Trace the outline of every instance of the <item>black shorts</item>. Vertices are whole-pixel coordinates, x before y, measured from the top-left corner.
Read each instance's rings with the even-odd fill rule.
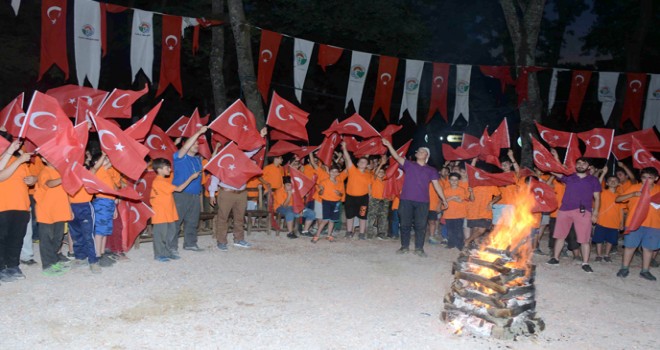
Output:
[[[332,201],[322,200],[322,218],[324,221],[327,220],[335,222],[339,221],[340,215],[339,208],[341,202],[337,201]]]
[[[357,197],[346,194],[345,204],[345,208],[346,218],[349,219],[356,217],[356,216],[360,219],[366,219],[367,215],[369,196],[367,195],[359,196]]]
[[[467,220],[467,227],[470,228],[488,228],[492,225],[492,220],[490,219],[476,219],[472,220]]]

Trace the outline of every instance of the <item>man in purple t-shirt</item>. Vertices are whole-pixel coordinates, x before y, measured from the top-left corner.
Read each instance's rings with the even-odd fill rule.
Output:
[[[593,271],[589,264],[590,244],[592,224],[597,222],[600,203],[600,193],[602,189],[601,185],[596,177],[588,173],[588,169],[590,164],[588,159],[584,158],[580,158],[575,162],[576,173],[566,176],[556,173],[552,174],[565,184],[565,192],[557,216],[553,237],[556,239],[554,247],[554,255],[547,263],[551,265],[555,265],[559,263],[559,256],[571,226],[574,226],[578,242],[581,246],[582,260],[583,258],[582,269],[586,272],[591,273]]]
[[[439,176],[437,170],[427,165],[430,154],[429,148],[421,147],[415,153],[416,161],[412,162],[398,155],[389,141],[383,138],[382,142],[388,149],[393,158],[399,163],[399,167],[404,171],[405,175],[402,191],[400,195],[400,202],[398,212],[400,217],[401,227],[401,247],[396,253],[401,254],[408,253],[411,235],[411,230],[414,224],[415,234],[415,254],[421,257],[426,257],[423,247],[425,242],[426,227],[428,216],[430,198],[429,195],[429,183],[432,183],[440,198],[442,206],[446,208],[446,200],[443,191],[438,182]]]

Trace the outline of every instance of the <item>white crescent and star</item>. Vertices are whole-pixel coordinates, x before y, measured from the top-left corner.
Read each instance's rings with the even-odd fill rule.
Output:
[[[225,154],[218,159],[217,163],[218,167],[223,168],[224,168],[222,165],[222,161],[226,158],[230,158],[235,161],[235,158],[233,154]],[[230,169],[230,170],[234,170],[231,167],[234,164],[230,164]]]
[[[648,163],[646,162],[642,162],[639,158],[639,154],[642,152],[644,152],[644,149],[639,149],[635,151],[633,155],[634,158],[638,163],[643,164]]]
[[[158,148],[153,145],[152,142],[155,139],[157,139],[161,141],[162,144],[163,142],[162,138],[158,135],[151,135],[147,137],[146,141],[146,145],[150,148],[154,150],[158,150]]]
[[[585,80],[584,76],[580,74],[578,74],[578,76],[577,74],[575,78],[576,84],[577,85],[581,85]]]
[[[46,112],[35,112],[30,116],[29,123],[30,127],[41,130],[45,130],[46,129],[40,127],[35,123],[38,118],[44,116],[52,117],[55,122],[56,118],[52,113]],[[55,124],[52,125],[56,128]]]
[[[261,52],[261,56],[263,57],[263,62],[267,62],[271,60],[273,55],[271,51],[266,49]],[[266,55],[268,56],[266,59]]]
[[[283,118],[280,113],[281,109],[284,108],[283,104],[281,104],[276,107],[275,112],[277,118],[283,121],[287,121],[287,119]],[[292,119],[291,115],[289,119]]]
[[[103,148],[108,149],[113,149],[104,144],[103,137],[107,134],[109,134],[113,136],[114,140],[118,139],[117,138],[117,137],[113,132],[106,130],[100,130],[98,131],[99,141],[100,143]]]
[[[168,35],[165,40],[166,45],[168,45],[169,49],[171,50],[175,49],[174,48],[178,43],[178,39],[176,36],[172,35]],[[171,38],[172,39],[174,40],[174,44],[170,44],[169,42]]]
[[[114,100],[111,105],[112,105],[113,108],[118,109],[122,109],[126,107],[125,105],[119,105],[118,102],[122,99],[129,96],[128,92],[127,94],[126,92],[125,94],[123,94]],[[91,105],[91,103],[87,102]]]
[[[629,83],[629,86],[632,88],[633,92],[637,92],[638,88],[641,88],[642,86],[642,84],[640,80],[635,79]],[[634,87],[634,85],[638,85],[638,87]]]
[[[54,24],[58,21],[57,20],[61,15],[61,7],[57,6],[52,6],[47,9],[47,17],[51,20],[52,24]],[[57,17],[53,17],[51,16],[51,12],[58,12],[58,13]]]
[[[597,150],[603,148],[606,143],[605,139],[603,136],[599,135],[593,135],[588,139],[590,140],[595,137],[595,138],[599,140],[601,142],[597,145],[589,146],[591,146],[592,149]]]
[[[245,114],[241,112],[236,112],[229,116],[228,121],[229,125],[237,127],[239,125],[237,125],[233,123],[233,119],[238,116],[241,116],[245,121],[246,122],[242,124],[246,124],[247,122],[247,118]]]
[[[381,82],[385,85],[387,85],[390,80],[391,82],[391,78],[392,80],[391,74],[387,73],[382,73],[380,76],[380,78]]]
[[[536,150],[534,150],[533,153],[533,159],[537,162],[546,166],[548,166],[550,165],[547,161],[545,157],[540,151]],[[543,159],[543,161],[540,161],[537,157],[539,154]]]
[[[355,128],[357,131],[361,132],[363,130],[361,126],[359,124],[352,122],[350,122],[346,124],[345,127],[351,126]]]
[[[433,81],[436,85],[437,88],[441,87],[444,82],[444,78],[441,76],[437,76],[435,77],[434,77]]]

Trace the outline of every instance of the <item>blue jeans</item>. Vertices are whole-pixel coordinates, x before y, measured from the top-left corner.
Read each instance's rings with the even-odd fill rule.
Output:
[[[286,222],[291,222],[296,218],[303,217],[306,221],[311,220],[315,220],[316,216],[313,210],[306,208],[299,214],[294,213],[292,206],[281,206],[276,209],[276,212],[284,216]]]
[[[94,240],[94,234],[93,207],[89,201],[85,203],[72,203],[71,208],[73,215],[73,219],[68,223],[69,233],[73,241],[74,254],[76,259],[86,259],[92,264],[98,261],[96,254]]]
[[[401,244],[403,248],[408,248],[410,243],[411,233],[412,228],[414,224],[415,236],[415,250],[422,250],[425,242],[426,227],[428,218],[429,204],[428,202],[420,202],[408,200],[401,200],[398,211],[400,216],[401,224]]]
[[[391,213],[391,227],[390,232],[392,237],[399,238],[400,232],[400,221],[399,216],[398,209],[394,209]]]
[[[460,250],[462,250],[464,246],[465,237],[463,231],[464,218],[458,219],[445,219],[446,223],[447,230],[448,236],[448,240],[447,247],[452,248],[456,247]]]

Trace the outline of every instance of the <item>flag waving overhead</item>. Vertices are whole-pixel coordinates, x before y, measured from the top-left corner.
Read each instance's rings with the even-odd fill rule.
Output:
[[[632,138],[635,137],[644,148],[652,152],[660,152],[660,141],[652,128],[651,128],[616,136],[614,138],[614,146],[612,150],[613,153],[618,160],[621,160],[626,158],[632,156]]]
[[[652,128],[655,124],[655,127],[660,131],[660,74],[651,74],[651,77],[648,90],[644,115],[643,124],[643,128],[645,129]]]
[[[246,184],[249,179],[262,174],[261,169],[253,162],[231,141],[209,161],[204,168],[206,170],[220,179],[224,183],[235,188],[239,188]]]
[[[621,123],[620,125],[623,126],[625,121],[630,120],[638,130],[641,126],[640,120],[641,116],[641,111],[647,80],[647,73],[627,73],[627,83],[622,114]]]
[[[426,120],[427,124],[436,112],[440,113],[445,122],[448,122],[447,105],[448,78],[449,74],[449,64],[443,63],[433,63],[433,76],[429,113]]]
[[[631,215],[629,222],[625,229],[624,234],[627,234],[634,231],[638,230],[644,221],[649,213],[651,202],[651,192],[652,182],[649,180],[643,182],[638,201],[634,211]]]
[[[609,120],[616,101],[616,89],[619,77],[619,73],[615,72],[599,72],[598,87],[598,99],[601,104],[601,115],[605,125]]]
[[[578,121],[581,108],[590,80],[592,72],[590,71],[585,71],[575,70],[572,76],[570,94],[566,109],[566,114],[569,119],[572,118],[576,122]]]
[[[468,160],[477,157],[479,154],[479,147],[474,147],[469,150],[462,147],[457,147],[456,149],[452,148],[449,144],[443,143],[442,148],[443,156],[445,160],[453,161],[458,160]]]
[[[534,164],[541,170],[547,172],[551,172],[560,173],[569,176],[570,172],[538,141],[532,137],[533,156]]]
[[[318,59],[318,63],[325,73],[326,67],[332,65],[336,64],[343,52],[343,49],[338,47],[322,44],[320,44],[319,47]]]
[[[414,123],[417,123],[417,106],[421,79],[424,63],[423,61],[415,60],[406,60],[406,65],[403,95],[400,109],[399,120],[403,117],[405,111],[407,110]]]
[[[90,109],[96,111],[108,94],[108,92],[83,86],[71,85],[65,85],[59,87],[47,90],[45,94],[55,98],[67,116],[72,117],[76,115],[77,111],[77,99],[80,98],[85,100]]]
[[[292,103],[282,98],[274,91],[273,94],[269,110],[266,124],[289,135],[294,136],[296,139],[308,142],[308,134],[306,129],[306,125],[308,121],[308,113],[296,106]]]
[[[161,100],[157,105],[152,108],[149,112],[125,131],[129,136],[138,141],[142,141],[150,131],[156,116],[160,110],[163,100]]]
[[[53,97],[45,95],[37,91],[35,91],[18,136],[20,138],[26,138],[33,142],[35,145],[40,146],[50,139],[54,137],[56,133],[64,131],[73,127],[70,121],[60,107],[58,103]]]
[[[149,133],[145,139],[144,144],[149,150],[149,155],[152,159],[159,158],[164,158],[172,161],[173,154],[177,151],[176,145],[174,143],[166,133],[156,125],[152,125]]]
[[[333,153],[336,148],[341,142],[341,137],[336,133],[332,133],[332,134],[324,138],[320,146],[317,156],[320,161],[327,166],[331,166],[333,158]]]
[[[192,114],[185,126],[182,133],[182,137],[184,137],[188,138],[193,136],[203,125],[201,118],[199,114],[198,108],[195,108],[195,109]]]
[[[378,132],[365,120],[358,114],[354,113],[352,116],[341,122],[334,127],[336,131],[340,134],[345,134],[358,136],[363,138],[367,138],[376,137],[380,136]]]
[[[230,140],[234,141],[241,150],[251,151],[263,146],[265,142],[256,128],[256,121],[254,115],[239,98],[212,122],[208,127],[213,131],[222,135]]]
[[[302,91],[309,66],[309,62],[310,62],[314,45],[314,42],[302,39],[296,38],[294,40],[293,64],[294,70],[294,80],[295,94],[298,101],[300,104],[302,101]]]
[[[24,92],[19,95],[0,111],[0,125],[6,129],[8,133],[14,137],[18,137],[21,128],[24,122],[25,118],[25,113],[22,108],[24,99]]]
[[[391,102],[394,86],[394,80],[396,76],[398,62],[397,58],[386,56],[380,56],[379,61],[378,77],[373,107],[371,115],[371,120],[380,108],[387,122],[390,122],[390,110]]]
[[[148,92],[148,87],[146,83],[144,89],[139,91],[114,89],[107,98],[106,98],[98,109],[96,115],[102,118],[110,119],[111,118],[121,118],[128,119],[132,117],[132,104]]]
[[[585,143],[586,147],[584,155],[585,157],[596,158],[608,158],[612,149],[614,134],[614,129],[598,128],[594,128],[594,129],[577,134],[580,139]]]
[[[141,69],[149,81],[153,83],[153,79],[152,70],[154,58],[154,41],[153,18],[153,12],[145,11],[137,9],[133,9],[133,15],[130,54],[130,58],[133,81],[134,83]]]
[[[633,167],[637,169],[642,169],[648,167],[655,167],[660,173],[660,161],[654,157],[654,156],[649,150],[645,148],[637,138],[633,136],[631,144],[633,159]]]
[[[267,101],[270,84],[278,52],[282,37],[282,35],[278,33],[262,29],[261,37],[259,61],[258,64],[258,74],[257,83],[258,89],[265,103]]]
[[[509,130],[507,120],[505,117],[498,127],[490,137],[498,144],[499,148],[511,148]]]
[[[557,147],[564,148],[568,147],[571,137],[572,133],[563,131],[554,130],[543,126],[537,122],[535,122],[536,127],[542,140],[544,140],[549,146],[554,148]]]
[[[456,68],[457,72],[456,85],[456,91],[455,104],[452,125],[456,122],[459,116],[463,115],[464,119],[469,123],[469,93],[470,87],[471,65],[457,65]]]
[[[394,158],[390,158],[390,159],[386,173],[386,178],[395,178],[399,179],[401,184],[403,180],[401,176],[403,172],[399,167],[398,162]],[[405,158],[408,151],[413,140],[410,140],[402,146],[396,151],[399,156]],[[399,187],[399,191],[400,189],[402,187]]]
[[[357,51],[353,51],[349,76],[344,110],[346,110],[351,100],[353,101],[353,105],[356,113],[359,113],[362,95],[371,58],[371,54]]]
[[[516,182],[515,174],[513,172],[497,173],[490,173],[480,169],[474,167],[469,164],[465,164],[466,169],[468,178],[468,183],[470,187],[485,186],[504,186],[512,184]]]
[[[285,155],[285,154],[294,152],[300,149],[300,146],[291,143],[286,141],[279,141],[270,147],[270,148],[268,152],[268,156],[273,156],[273,157]]]
[[[101,60],[101,11],[99,2],[88,0],[74,0],[74,42],[76,69],[77,77],[79,85],[83,86],[86,76],[93,88],[97,88],[100,76]]]
[[[171,84],[182,97],[183,94],[180,70],[181,60],[181,38],[182,18],[179,16],[162,15],[162,36],[161,45],[162,51],[161,56],[160,75],[156,97],[164,92],[167,87]]]
[[[38,80],[40,80],[53,64],[60,68],[63,72],[67,81],[69,77],[69,68],[67,56],[66,18],[67,0],[42,0],[41,15],[41,53],[39,75]]]
[[[294,212],[298,213],[302,212],[305,207],[304,197],[315,187],[315,180],[310,179],[301,172],[294,168],[288,166],[288,170],[292,180],[293,200],[292,204]]]
[[[183,135],[184,130],[190,119],[191,118],[184,116],[182,116],[174,122],[166,131],[166,134],[170,136],[175,138],[182,137]]]

